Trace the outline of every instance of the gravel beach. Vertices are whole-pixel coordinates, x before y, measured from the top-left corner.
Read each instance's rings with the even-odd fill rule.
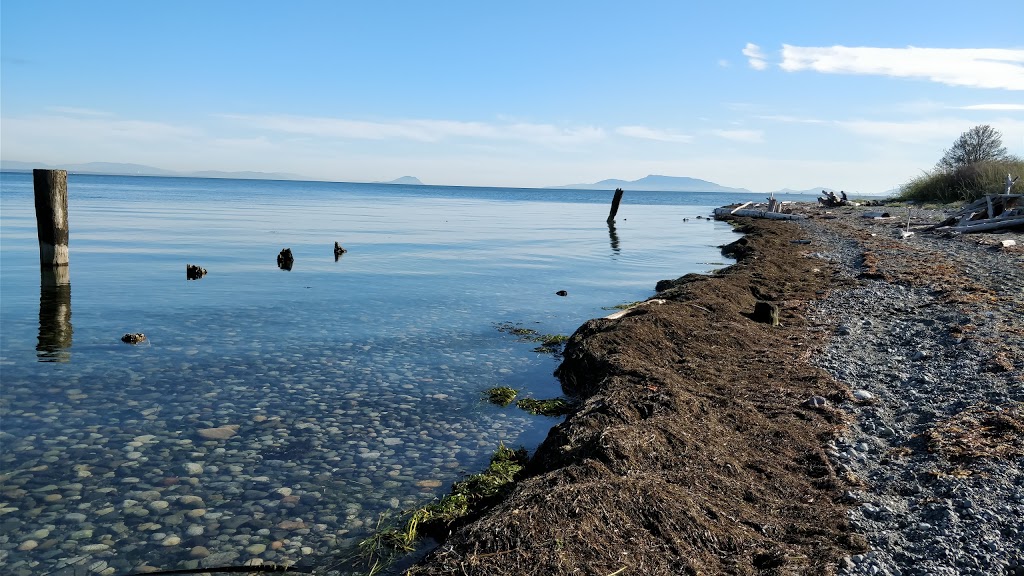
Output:
[[[963,575],[1024,574],[1024,409],[1024,245],[1021,233],[950,236],[920,231],[902,240],[909,209],[912,231],[942,219],[938,211],[887,207],[890,219],[865,219],[860,208],[830,210],[835,220],[810,219],[802,223],[815,240],[819,256],[839,264],[852,283],[812,304],[810,315],[825,344],[811,359],[867,400],[839,405],[851,418],[850,428],[827,446],[835,467],[852,472],[861,483],[847,491],[851,528],[865,536],[872,551],[842,558],[839,567],[842,574],[923,575]],[[1014,240],[1017,246],[1002,247],[1003,240]]]

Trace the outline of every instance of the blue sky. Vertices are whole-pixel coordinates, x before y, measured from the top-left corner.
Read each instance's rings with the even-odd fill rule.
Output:
[[[959,134],[980,123],[994,126],[1011,153],[1024,156],[1024,6],[1022,1],[701,2],[432,2],[92,1],[2,0],[0,16],[0,158],[58,165],[95,161],[140,163],[172,170],[250,170],[294,173],[321,180],[380,181],[413,174],[428,184],[538,187],[658,174],[693,177],[757,191],[826,186],[867,193],[884,192],[930,169]]]

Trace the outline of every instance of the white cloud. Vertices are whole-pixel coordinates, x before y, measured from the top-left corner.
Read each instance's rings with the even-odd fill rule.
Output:
[[[851,47],[843,46],[819,47],[802,47],[783,44],[782,53],[783,60],[779,67],[787,71],[813,70],[824,73],[878,75],[911,78],[923,78],[946,85],[1013,90],[1024,90],[1024,49],[956,49],[908,47],[902,48]]]
[[[964,110],[993,111],[1024,111],[1024,104],[978,104],[974,105],[971,105],[959,107],[959,109]]]
[[[549,124],[535,124],[522,122],[493,124],[489,123],[422,119],[383,121],[369,121],[327,117],[311,117],[288,115],[239,115],[227,114],[222,117],[241,122],[251,128],[276,132],[343,139],[388,140],[407,140],[421,142],[434,142],[455,138],[463,138],[502,141],[519,141],[550,145],[560,145],[589,142],[602,139],[606,136],[603,129],[591,126],[561,127]]]
[[[709,131],[713,134],[722,138],[734,141],[750,143],[759,143],[763,141],[763,132],[759,130],[733,129],[720,129]]]
[[[645,139],[664,142],[674,142],[683,143],[692,141],[692,136],[669,131],[650,128],[642,126],[623,126],[616,129],[615,132],[621,135],[641,139]]]
[[[761,49],[758,45],[751,43],[747,43],[742,52],[748,59],[749,65],[756,70],[763,70],[767,67],[767,63]]]

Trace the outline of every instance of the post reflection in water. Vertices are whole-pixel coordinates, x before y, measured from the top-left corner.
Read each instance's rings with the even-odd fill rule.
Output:
[[[613,221],[610,220],[607,222],[609,231],[610,243],[613,253],[617,254],[620,252],[619,239],[617,234],[615,225]]]
[[[71,304],[71,291],[68,266],[41,268],[40,285],[39,328],[38,343],[36,347],[38,362],[68,362],[70,358],[70,349],[72,345]]]

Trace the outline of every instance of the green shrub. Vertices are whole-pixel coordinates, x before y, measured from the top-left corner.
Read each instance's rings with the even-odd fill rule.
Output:
[[[948,171],[938,171],[920,176],[903,185],[900,189],[897,199],[907,201],[950,203],[969,202],[989,194],[999,194],[1005,192],[1007,173],[1017,176],[1024,176],[1024,160],[1017,159],[982,162]]]

